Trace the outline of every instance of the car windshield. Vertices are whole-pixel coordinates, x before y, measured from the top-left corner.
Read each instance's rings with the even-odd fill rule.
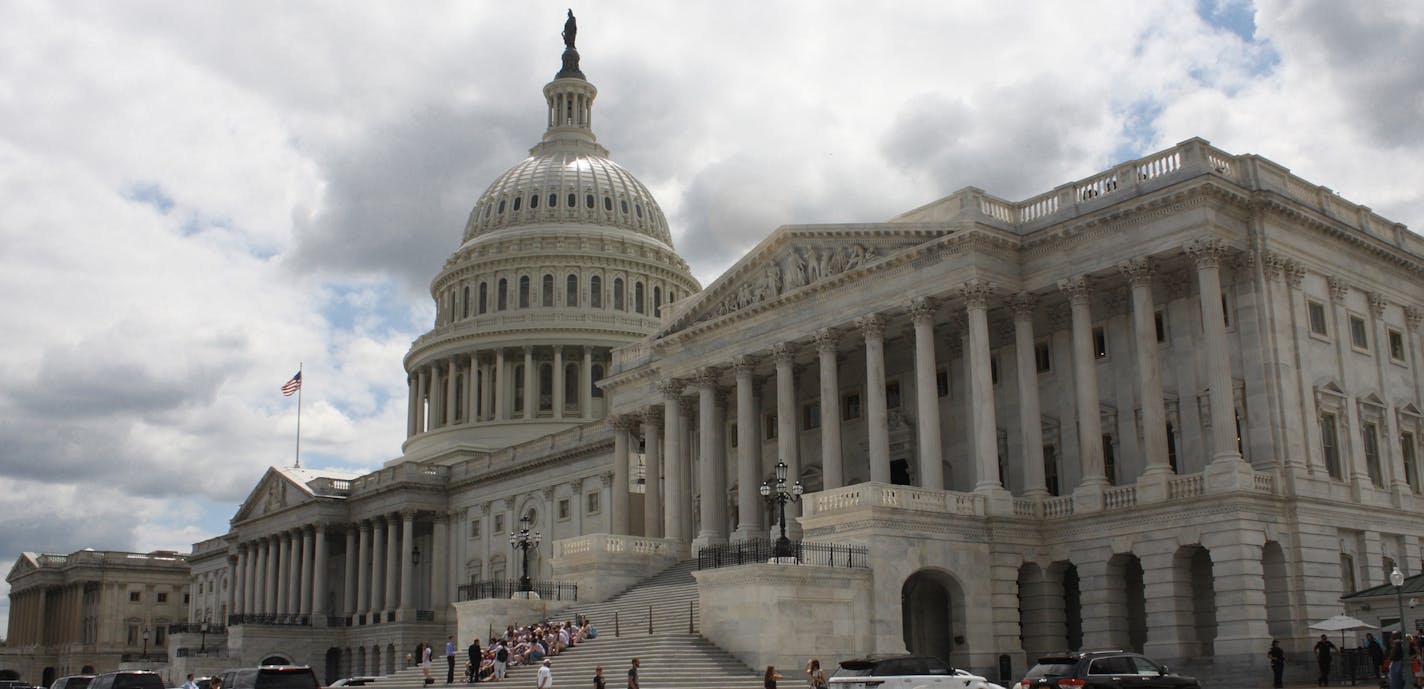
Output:
[[[1050,663],[1040,663],[1031,668],[1025,677],[1028,679],[1034,679],[1043,677],[1060,676],[1064,676],[1069,674],[1073,671],[1074,664],[1070,662],[1066,663],[1048,662]]]
[[[113,689],[165,689],[164,685],[158,675],[150,673],[121,673],[114,676]]]
[[[304,668],[299,670],[267,671],[260,672],[257,680],[255,689],[319,689],[313,672],[309,669]]]

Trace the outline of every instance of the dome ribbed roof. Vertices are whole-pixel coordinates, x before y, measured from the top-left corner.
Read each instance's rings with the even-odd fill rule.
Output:
[[[665,217],[649,190],[625,169],[597,152],[539,145],[530,157],[519,163],[495,180],[476,203],[465,229],[463,242],[499,229],[528,225],[556,223],[577,223],[606,226],[628,230],[659,241],[671,248],[672,242]]]

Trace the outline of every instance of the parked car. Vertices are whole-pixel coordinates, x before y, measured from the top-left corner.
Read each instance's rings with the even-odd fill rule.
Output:
[[[369,676],[359,676],[339,679],[331,683],[328,687],[349,687],[362,686],[376,682],[378,678]]]
[[[985,678],[962,670],[953,669],[937,657],[904,655],[878,655],[842,661],[828,681],[831,689],[1004,689]]]
[[[149,671],[136,671],[130,670],[98,674],[89,682],[88,689],[165,689],[165,685],[161,677],[157,673]]]
[[[313,670],[308,666],[259,666],[261,667],[242,668],[225,671],[220,675],[223,689],[321,689]]]
[[[1200,689],[1200,684],[1195,678],[1172,674],[1168,668],[1139,654],[1117,650],[1073,652],[1041,657],[1020,682],[1018,689],[1057,689],[1069,687],[1089,689]]]
[[[57,679],[50,685],[49,689],[86,689],[94,678],[96,676],[92,675],[74,675],[61,677]]]

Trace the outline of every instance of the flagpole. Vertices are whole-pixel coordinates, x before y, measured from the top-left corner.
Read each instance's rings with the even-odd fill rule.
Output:
[[[300,428],[301,408],[302,392],[300,384],[298,387],[298,407],[296,437],[296,445],[295,468],[300,468]],[[299,362],[299,367],[298,376],[301,376],[303,363]]]

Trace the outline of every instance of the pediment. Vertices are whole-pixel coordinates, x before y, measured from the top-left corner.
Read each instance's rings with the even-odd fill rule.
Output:
[[[685,308],[671,318],[658,337],[669,335],[702,323],[741,313],[766,308],[785,298],[859,279],[893,256],[950,233],[952,229],[942,225],[865,225],[861,226],[801,226],[783,227],[752,251],[705,289],[690,299]]]
[[[30,558],[27,552],[22,557],[18,558],[6,577],[6,581],[12,581],[36,570],[37,568],[34,562]]]
[[[233,519],[234,523],[252,520],[309,501],[313,495],[307,487],[297,483],[274,468],[269,469],[244,501]]]

